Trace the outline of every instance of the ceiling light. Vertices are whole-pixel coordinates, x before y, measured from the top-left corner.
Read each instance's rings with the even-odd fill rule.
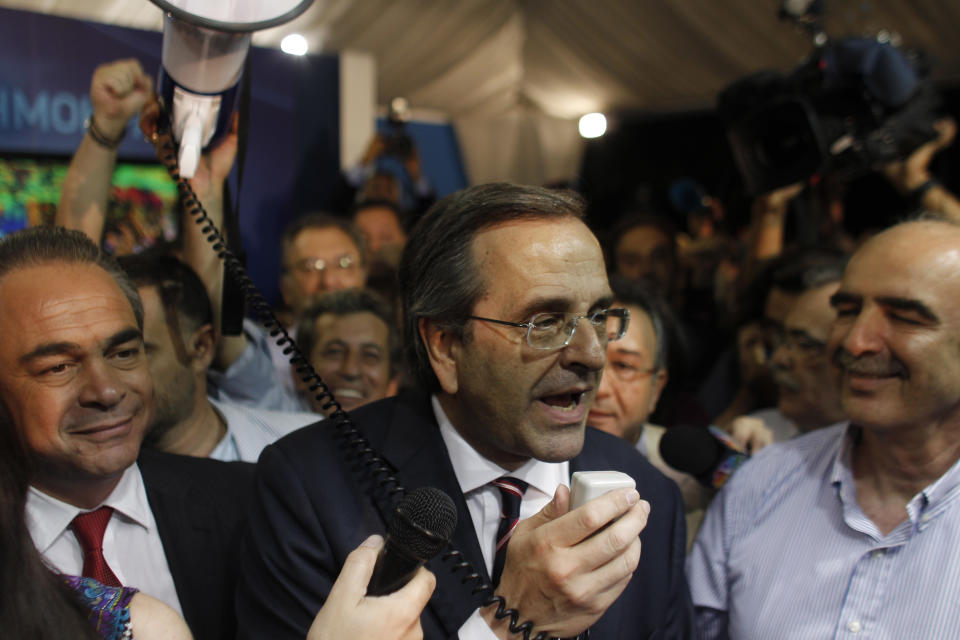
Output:
[[[606,130],[606,117],[601,113],[588,113],[579,119],[579,132],[582,137],[587,138],[596,138],[602,136]]]
[[[306,54],[308,50],[308,44],[305,38],[301,34],[293,33],[284,37],[281,42],[281,50],[287,54],[301,56]]]

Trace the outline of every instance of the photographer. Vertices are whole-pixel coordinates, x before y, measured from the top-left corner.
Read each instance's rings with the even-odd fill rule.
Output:
[[[422,172],[419,153],[415,142],[406,130],[401,116],[392,115],[388,119],[390,126],[388,131],[375,133],[359,163],[342,173],[335,197],[335,210],[349,212],[357,202],[372,200],[383,200],[393,202],[402,213],[414,221],[436,201],[436,194],[432,184]]]
[[[935,139],[920,146],[905,159],[892,162],[883,167],[882,172],[898,192],[915,206],[931,213],[938,214],[954,222],[960,222],[960,200],[935,179],[931,173],[929,167],[934,155],[952,143],[956,133],[956,122],[951,118],[947,117],[935,121],[933,125],[938,135]]]

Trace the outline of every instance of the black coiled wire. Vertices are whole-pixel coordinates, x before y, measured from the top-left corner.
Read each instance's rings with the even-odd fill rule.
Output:
[[[223,235],[207,214],[188,181],[180,175],[176,155],[176,147],[170,134],[166,118],[162,114],[158,120],[157,131],[148,138],[155,147],[158,159],[176,183],[178,192],[184,207],[198,225],[203,225],[201,231],[224,264],[226,271],[239,285],[246,299],[278,346],[282,346],[284,355],[288,356],[297,373],[315,396],[333,423],[335,436],[340,440],[342,445],[359,454],[359,465],[366,468],[378,487],[390,487],[387,492],[390,497],[399,500],[405,491],[392,473],[392,469],[379,455],[351,421],[327,386],[317,373],[274,313],[270,305],[247,273],[241,262],[227,247]]]
[[[393,474],[393,469],[377,452],[344,411],[328,387],[314,369],[277,317],[263,295],[247,273],[241,262],[227,247],[224,237],[207,214],[188,181],[180,175],[174,142],[171,135],[167,118],[162,111],[155,132],[147,138],[154,146],[159,160],[176,184],[183,206],[194,219],[195,224],[204,225],[201,231],[225,266],[227,274],[235,279],[265,328],[287,356],[304,383],[319,402],[334,426],[334,433],[343,448],[353,452],[358,456],[357,467],[363,469],[378,490],[384,491],[393,502],[399,502],[406,491]],[[522,634],[524,640],[530,640],[534,624],[530,620],[518,625],[519,613],[516,609],[507,608],[505,598],[494,593],[493,589],[452,544],[448,543],[448,549],[441,558],[445,562],[453,561],[452,572],[467,571],[460,583],[475,582],[471,595],[482,595],[481,605],[485,607],[497,604],[497,610],[494,614],[497,619],[510,618],[509,629],[513,634]],[[532,640],[547,640],[547,635],[541,631]]]
[[[472,581],[476,584],[470,595],[482,595],[481,603],[484,608],[496,604],[498,609],[493,614],[498,620],[509,617],[509,628],[512,633],[523,635],[524,640],[529,640],[534,626],[531,620],[518,625],[519,613],[516,609],[508,608],[505,600],[502,596],[495,594],[493,589],[474,568],[471,563],[464,559],[460,551],[449,544],[449,548],[442,557],[443,562],[453,562],[451,569],[455,573],[465,569],[468,573],[461,579],[461,583],[465,584]],[[543,632],[535,635],[534,640],[547,640],[548,636]]]

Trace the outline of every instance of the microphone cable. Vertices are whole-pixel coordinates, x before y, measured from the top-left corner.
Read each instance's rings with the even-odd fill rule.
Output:
[[[271,337],[289,358],[297,373],[315,396],[333,423],[335,436],[343,448],[354,452],[358,458],[356,467],[364,472],[374,491],[386,497],[395,507],[407,492],[394,475],[392,466],[384,460],[352,421],[279,320],[268,302],[247,273],[242,263],[228,247],[223,235],[210,218],[187,180],[180,175],[174,141],[166,109],[158,102],[160,110],[152,132],[144,129],[151,124],[141,121],[141,127],[149,142],[154,146],[157,157],[174,181],[185,210],[194,218],[193,223],[202,226],[201,231],[225,266],[226,274],[234,279]],[[449,541],[441,561],[452,564],[451,572],[467,571],[460,584],[475,583],[470,595],[479,596],[483,608],[496,604],[497,608],[494,615],[498,621],[508,617],[510,633],[521,634],[524,640],[530,640],[534,624],[530,619],[518,625],[520,614],[516,609],[508,608],[505,599],[494,592],[493,588]],[[545,632],[539,632],[532,640],[549,640]],[[578,637],[589,637],[589,629]]]

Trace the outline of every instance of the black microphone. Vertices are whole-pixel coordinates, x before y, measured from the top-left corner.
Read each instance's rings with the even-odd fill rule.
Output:
[[[409,582],[420,567],[443,549],[449,542],[457,523],[456,507],[450,497],[441,490],[430,487],[422,487],[409,492],[398,506],[389,525],[385,544],[380,553],[367,591],[368,595],[386,595],[399,589]]]
[[[667,429],[661,439],[659,446],[660,454],[666,463],[677,470],[692,474],[700,483],[718,490],[739,466],[751,456],[725,432],[714,426],[705,428],[690,426],[678,426]]]

